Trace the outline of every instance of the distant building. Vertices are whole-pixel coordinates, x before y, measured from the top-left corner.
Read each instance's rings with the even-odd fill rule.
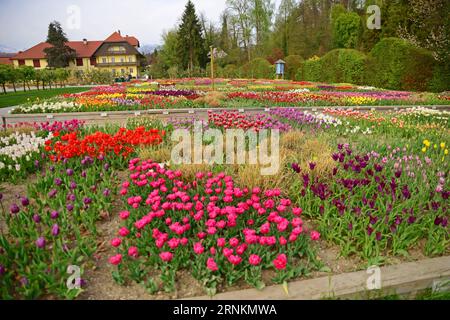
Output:
[[[9,65],[13,65],[13,60],[12,62],[11,58],[16,55],[16,53],[1,53],[0,51],[0,64]]]
[[[106,39],[102,41],[88,41],[86,38],[81,41],[70,41],[65,44],[76,51],[76,59],[69,64],[69,69],[88,71],[95,68],[102,70],[108,70],[116,76],[123,75],[139,76],[139,68],[142,55],[138,50],[140,44],[137,38],[127,35],[123,37],[119,31],[113,33]],[[25,65],[34,67],[36,69],[42,69],[47,67],[48,63],[44,49],[52,46],[48,43],[42,42],[27,50],[19,53],[11,58],[14,66],[17,67]]]

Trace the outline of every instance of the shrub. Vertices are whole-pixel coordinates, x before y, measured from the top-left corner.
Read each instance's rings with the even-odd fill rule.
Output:
[[[355,83],[362,84],[364,77],[365,66],[367,59],[366,55],[363,53],[353,49],[337,49],[331,51],[321,58],[321,81],[326,82],[343,83]]]
[[[321,81],[321,61],[319,57],[315,56],[303,62],[301,66],[298,70],[296,76],[297,80],[316,81]]]
[[[255,58],[241,68],[241,76],[248,78],[253,78],[266,79],[273,78],[275,73],[274,68],[266,59],[260,58]]]
[[[435,61],[430,52],[424,49],[415,47],[410,43],[404,40],[396,38],[385,38],[375,45],[370,54],[371,59],[368,67],[366,76],[368,81],[371,85],[390,89],[405,90],[414,90],[423,91],[428,89],[430,81],[433,76],[433,70],[435,65]]]
[[[433,76],[429,83],[428,91],[429,90],[433,92],[437,92],[450,91],[450,61],[445,61],[447,62],[443,62],[436,65],[433,71]]]
[[[285,58],[286,66],[286,79],[294,80],[296,75],[297,70],[300,68],[303,61],[302,57],[298,55],[290,55]]]
[[[225,78],[235,78],[239,77],[239,71],[235,64],[227,64],[222,70],[222,74],[221,76]]]

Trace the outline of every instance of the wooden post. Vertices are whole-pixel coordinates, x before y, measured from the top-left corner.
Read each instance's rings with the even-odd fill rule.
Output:
[[[212,84],[212,88],[214,92],[215,89],[214,72],[214,50],[213,46],[210,46],[211,52],[211,72]]]

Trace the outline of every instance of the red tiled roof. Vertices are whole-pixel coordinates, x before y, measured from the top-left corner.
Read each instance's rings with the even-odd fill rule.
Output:
[[[12,63],[13,65],[12,60],[10,60],[10,57],[0,57],[0,64],[8,65],[12,65]]]
[[[131,45],[134,46],[138,46],[139,44],[139,42],[137,38],[133,36],[128,36],[127,34],[124,38],[119,32],[114,32],[114,33],[110,35],[107,39],[104,40],[104,42],[127,42]]]
[[[123,37],[117,32],[116,31],[105,40],[103,41],[87,41],[87,45],[82,41],[70,41],[66,43],[66,44],[77,52],[77,57],[82,58],[87,58],[92,57],[99,47],[105,42],[127,42],[133,46],[138,46],[139,42],[137,38],[130,36]],[[12,57],[12,59],[45,59],[46,57],[44,49],[51,47],[51,45],[45,42],[41,42],[31,48]]]
[[[133,46],[139,46],[139,41],[136,37],[132,36],[126,36],[125,38],[127,42],[131,44]]]

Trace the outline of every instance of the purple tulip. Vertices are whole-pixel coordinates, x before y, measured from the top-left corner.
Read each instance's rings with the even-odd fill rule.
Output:
[[[56,178],[54,181],[54,183],[56,186],[60,186],[62,184],[62,180],[60,178]]]
[[[68,194],[66,198],[68,201],[75,201],[76,197],[75,194]]]
[[[111,193],[109,189],[105,189],[103,192],[103,195],[106,197],[108,197],[110,194]]]
[[[35,167],[39,167],[40,163],[38,160],[34,160],[36,161],[34,163]]]
[[[54,198],[56,196],[57,192],[57,191],[56,189],[52,189],[48,194],[49,199],[50,198]]]
[[[440,217],[436,217],[434,221],[434,223],[437,227],[438,226],[442,223],[442,218]]]
[[[77,185],[73,180],[70,184],[70,189],[74,190],[75,189],[77,188]]]
[[[68,169],[67,168],[66,173],[68,176],[72,176],[74,173],[73,169]]]
[[[88,197],[85,197],[83,200],[84,204],[86,204],[87,205],[92,203],[92,199]]]
[[[73,211],[74,210],[74,206],[71,204],[67,204],[67,206],[66,207],[69,212]]]
[[[111,166],[107,163],[104,164],[104,169],[107,171],[110,167]]]
[[[16,214],[20,212],[20,209],[17,204],[13,203],[12,205],[11,203],[10,210],[11,214]]]
[[[53,172],[55,171],[55,167],[54,166],[50,166],[49,169],[52,173]]]
[[[314,170],[316,166],[316,163],[311,162],[310,164],[309,162],[309,166],[310,170]]]
[[[27,197],[23,197],[22,196],[21,201],[22,206],[26,207],[27,206],[30,204],[29,199]]]
[[[381,240],[382,236],[381,232],[377,232],[376,235],[376,240],[379,241]]]
[[[41,219],[41,218],[38,214],[34,214],[33,217],[33,221],[36,223],[40,223]]]
[[[292,163],[292,165],[291,166],[294,172],[299,173],[301,172],[301,169],[298,163]]]
[[[46,243],[45,239],[43,237],[39,237],[36,241],[36,245],[37,247],[42,249],[43,248],[45,247]]]
[[[6,268],[2,265],[0,265],[0,276],[5,274],[6,272]]]
[[[59,215],[59,212],[55,210],[51,212],[50,215],[51,219],[57,219]]]
[[[86,178],[87,174],[86,175],[86,171],[83,170],[81,174],[82,177],[85,178]]]
[[[59,230],[60,232],[58,224],[54,224],[52,227],[52,235],[54,236],[58,236],[59,234]]]
[[[21,282],[22,286],[27,286],[29,283],[28,279],[26,278],[28,277],[23,277],[20,279],[20,284]]]

